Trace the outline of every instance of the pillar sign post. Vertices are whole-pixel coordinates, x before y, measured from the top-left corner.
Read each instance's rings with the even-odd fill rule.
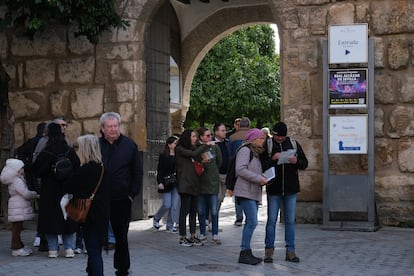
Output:
[[[375,205],[374,182],[374,62],[374,39],[368,39],[367,32],[368,24],[342,25],[329,26],[329,41],[323,40],[323,196],[323,229],[331,230],[377,231],[378,227]],[[338,172],[330,168],[330,158],[337,155],[340,162],[355,161],[355,156],[367,155],[367,168],[360,168],[359,172],[342,170]],[[359,68],[351,68],[352,63],[357,63]]]

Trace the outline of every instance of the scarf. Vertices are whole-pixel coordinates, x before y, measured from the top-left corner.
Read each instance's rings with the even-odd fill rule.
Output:
[[[241,146],[247,146],[252,151],[253,155],[254,156],[258,158],[259,158],[259,155],[264,152],[264,148],[262,146],[258,146],[251,143],[253,142],[249,141],[247,142],[246,142]]]

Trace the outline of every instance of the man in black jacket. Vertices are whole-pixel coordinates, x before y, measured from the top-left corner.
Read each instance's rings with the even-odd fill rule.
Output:
[[[225,180],[229,162],[230,156],[228,145],[229,141],[226,137],[226,128],[224,123],[216,123],[213,128],[215,136],[214,135],[213,141],[217,141],[217,145],[219,146],[222,156],[222,164],[219,169],[220,180],[219,193],[219,204],[218,208],[220,211],[220,207],[224,199],[226,192]]]
[[[36,135],[28,140],[26,142],[16,149],[17,158],[23,161],[25,165],[24,167],[26,182],[29,189],[33,191],[40,192],[39,185],[37,178],[30,172],[30,169],[32,162],[33,155],[36,147],[39,141],[43,136],[46,124],[46,123],[42,122],[37,125],[36,131]]]
[[[105,168],[105,173],[109,180],[110,186],[110,219],[116,242],[114,256],[114,267],[116,270],[116,275],[129,275],[130,259],[128,243],[128,234],[129,224],[131,217],[131,208],[134,198],[140,191],[142,185],[143,171],[142,163],[136,143],[131,139],[121,134],[120,131],[121,118],[119,114],[114,112],[107,112],[102,115],[100,119],[100,124],[102,135],[100,142],[102,158]]]
[[[287,127],[282,121],[275,124],[272,129],[273,137],[273,143],[265,144],[265,149],[261,156],[262,165],[264,170],[274,166],[276,173],[276,178],[272,180],[268,183],[266,188],[268,205],[267,207],[268,217],[266,225],[265,248],[265,255],[264,262],[271,263],[273,259],[276,225],[279,210],[283,204],[283,209],[285,232],[286,261],[295,262],[300,262],[299,258],[295,255],[295,214],[297,193],[300,191],[298,171],[306,169],[308,165],[308,161],[300,144],[292,138],[287,136]]]

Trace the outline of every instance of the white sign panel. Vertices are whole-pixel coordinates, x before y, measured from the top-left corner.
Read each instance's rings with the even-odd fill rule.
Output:
[[[365,115],[349,115],[343,116],[331,115],[329,118],[329,154],[367,154],[367,143],[368,133],[367,122],[368,116],[364,114]]]
[[[368,24],[353,24],[351,25],[333,25],[329,26],[329,64],[350,63],[368,63]]]

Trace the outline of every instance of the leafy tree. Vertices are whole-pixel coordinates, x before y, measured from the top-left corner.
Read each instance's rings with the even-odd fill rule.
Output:
[[[6,10],[5,17],[0,19],[0,29],[12,25],[18,28],[22,28],[27,35],[32,38],[36,32],[40,31],[46,26],[56,24],[56,23],[66,25],[75,23],[79,29],[75,32],[75,36],[85,35],[92,44],[97,44],[100,36],[104,31],[108,31],[112,28],[123,28],[127,27],[129,23],[121,18],[116,12],[114,7],[117,1],[115,0],[96,0],[92,1],[88,0],[0,0],[0,6],[5,6]]]
[[[214,46],[205,57],[198,68],[192,84],[190,99],[190,108],[184,126],[194,128],[201,126],[209,125],[219,122],[231,123],[237,117],[247,116],[252,120],[252,124],[258,127],[272,125],[279,117],[280,84],[279,69],[279,55],[275,53],[275,44],[273,38],[274,33],[269,25],[258,25],[250,27],[243,28],[223,39]]]

